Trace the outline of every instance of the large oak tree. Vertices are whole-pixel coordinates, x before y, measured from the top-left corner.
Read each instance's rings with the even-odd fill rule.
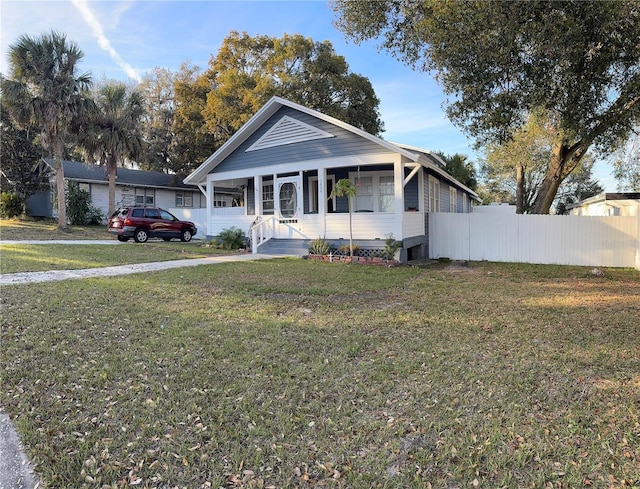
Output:
[[[333,0],[333,7],[337,15],[336,25],[357,42],[381,37],[383,47],[412,67],[434,73],[447,95],[446,110],[450,119],[467,130],[481,144],[506,142],[524,123],[530,113],[541,110],[557,123],[556,130],[558,135],[531,212],[548,213],[561,181],[577,167],[589,148],[595,147],[603,152],[610,151],[627,139],[631,129],[640,119],[640,5],[636,0],[600,1],[557,1],[498,2],[447,0],[383,0],[376,2],[365,0]]]
[[[340,119],[375,135],[380,134],[383,128],[378,111],[379,101],[369,80],[365,77],[351,72],[345,59],[336,53],[328,41],[316,42],[301,35],[285,35],[281,38],[266,36],[252,37],[245,33],[232,32],[224,41],[216,56],[211,59],[208,70],[204,74],[210,85],[206,106],[203,112],[209,130],[223,142],[237,130],[275,94]]]

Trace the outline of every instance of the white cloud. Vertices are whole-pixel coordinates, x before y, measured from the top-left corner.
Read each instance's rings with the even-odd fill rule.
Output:
[[[140,82],[141,78],[137,71],[128,63],[124,61],[118,52],[114,49],[109,40],[105,35],[103,27],[89,7],[87,0],[72,0],[72,4],[78,9],[85,21],[92,31],[97,40],[100,47],[107,52],[116,64],[126,73],[128,77]]]

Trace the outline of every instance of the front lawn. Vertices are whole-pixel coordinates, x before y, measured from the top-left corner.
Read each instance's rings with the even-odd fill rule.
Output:
[[[304,487],[387,488],[517,488],[639,487],[640,479],[640,273],[632,270],[606,270],[603,277],[594,276],[586,268],[478,263],[471,266],[370,267],[283,259],[198,267],[121,277],[2,287],[0,404],[10,414],[47,487],[268,488]]]
[[[229,254],[234,252],[217,248],[203,246],[197,241],[183,243],[178,240],[167,242],[153,240],[143,244],[130,242],[109,244],[36,244],[0,244],[0,273],[30,272],[52,270],[71,270],[129,264],[155,262],[183,259],[200,258],[214,254]]]
[[[57,221],[50,219],[38,220],[28,219],[24,220],[16,219],[0,219],[0,239],[5,240],[85,240],[89,239],[94,240],[115,240],[115,237],[108,233],[106,225],[98,226],[69,226],[68,230],[62,231],[57,229]]]

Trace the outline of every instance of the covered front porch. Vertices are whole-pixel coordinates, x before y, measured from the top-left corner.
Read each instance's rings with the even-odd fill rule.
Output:
[[[356,185],[357,195],[352,201],[353,211],[351,216],[354,241],[380,242],[382,248],[386,236],[392,234],[396,240],[425,237],[424,178],[419,163],[402,161],[400,157],[391,162],[388,154],[372,164],[369,156],[366,163],[344,166],[344,158],[330,166],[300,169],[296,172],[280,172],[278,168],[272,168],[268,173],[261,167],[261,174],[249,176],[220,174],[208,175],[206,187],[201,187],[207,198],[209,208],[207,230],[208,236],[216,236],[224,229],[234,226],[243,230],[250,239],[253,252],[259,252],[261,245],[271,239],[310,240],[320,237],[330,240],[349,240],[349,206],[347,197],[331,196],[336,183],[341,179],[349,179]]]

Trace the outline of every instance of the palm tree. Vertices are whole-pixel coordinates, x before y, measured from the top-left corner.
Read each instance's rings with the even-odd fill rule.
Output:
[[[129,92],[125,84],[118,82],[108,82],[97,91],[95,102],[96,110],[89,121],[81,143],[89,154],[98,159],[105,165],[109,180],[108,189],[108,216],[112,215],[115,209],[115,184],[118,163],[122,164],[126,158],[135,159],[140,153],[142,145],[142,138],[139,130],[141,121],[144,114],[143,99],[141,92],[134,90]]]
[[[339,197],[346,196],[348,200],[349,217],[350,237],[349,241],[350,245],[350,256],[353,257],[352,223],[352,199],[356,197],[357,193],[357,188],[354,183],[347,179],[340,179],[336,184],[333,190],[330,195],[331,198],[335,196]]]
[[[26,35],[20,36],[16,42],[9,47],[9,56],[12,80],[4,77],[0,80],[3,100],[15,120],[23,126],[32,125],[40,130],[43,145],[53,156],[57,190],[58,214],[58,228],[65,230],[67,226],[63,160],[65,144],[71,135],[74,122],[85,113],[92,104],[87,92],[91,84],[91,78],[89,74],[76,75],[76,65],[84,55],[74,42],[68,42],[64,34],[54,31],[36,38]]]

